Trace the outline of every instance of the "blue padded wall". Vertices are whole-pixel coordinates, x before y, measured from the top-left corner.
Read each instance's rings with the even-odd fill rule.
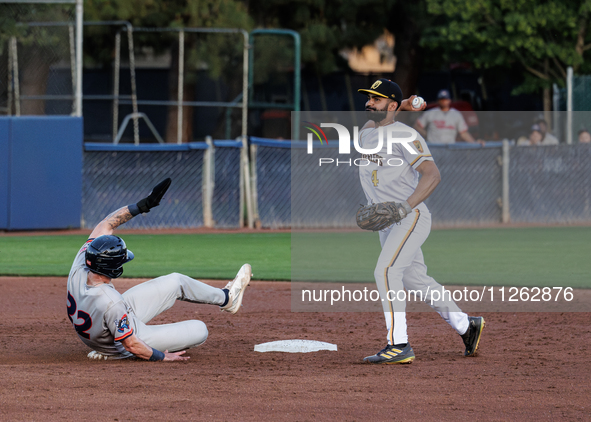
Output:
[[[9,155],[10,125],[11,119],[3,117],[0,117],[0,230],[8,228],[8,215],[9,193]]]
[[[10,192],[8,230],[75,228],[80,227],[82,179],[83,122],[81,118],[62,116],[26,116],[11,119],[9,192]]]

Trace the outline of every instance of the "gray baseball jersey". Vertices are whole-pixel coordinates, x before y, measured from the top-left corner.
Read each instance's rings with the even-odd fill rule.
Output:
[[[427,139],[429,142],[451,144],[456,142],[456,137],[458,133],[462,133],[469,129],[462,115],[458,110],[451,108],[446,112],[437,107],[423,113],[421,117],[416,122],[427,131]]]
[[[88,245],[94,239],[89,239],[79,251],[72,266],[68,279],[67,287],[68,291],[67,300],[67,308],[68,316],[81,340],[91,348],[105,355],[117,358],[124,358],[134,356],[124,348],[120,341],[134,334],[133,320],[130,307],[125,302],[123,297],[114,287],[111,283],[94,286],[87,285],[87,279],[89,270],[85,263],[85,253]]]

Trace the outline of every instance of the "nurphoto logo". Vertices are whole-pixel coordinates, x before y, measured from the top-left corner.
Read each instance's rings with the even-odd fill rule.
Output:
[[[378,143],[372,148],[365,148],[361,147],[359,137],[359,130],[358,126],[353,126],[353,144],[356,151],[362,154],[363,158],[343,160],[336,159],[336,166],[346,164],[350,165],[362,166],[369,165],[368,157],[374,156],[382,150],[385,141],[388,156],[392,154],[392,144],[401,144],[410,154],[414,155],[418,154],[415,148],[411,145],[418,137],[417,131],[411,128],[407,127],[402,130],[396,127],[380,126],[378,129]],[[324,141],[328,146],[328,141],[325,133],[321,128],[334,128],[338,134],[339,154],[346,155],[351,154],[351,136],[349,131],[345,126],[335,123],[322,123],[318,126],[310,122],[303,122],[309,125],[305,127],[313,132],[307,134],[307,154],[313,154],[314,133],[319,140],[322,145]],[[319,165],[335,163],[335,159],[331,158],[319,158]],[[384,162],[388,165],[393,166],[401,166],[400,159],[391,159]]]

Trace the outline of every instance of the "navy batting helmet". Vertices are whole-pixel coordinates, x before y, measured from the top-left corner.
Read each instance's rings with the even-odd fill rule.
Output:
[[[134,254],[128,250],[124,241],[120,237],[112,235],[105,235],[95,238],[88,246],[85,255],[86,264],[91,271],[98,274],[104,275],[111,278],[117,278],[121,276],[123,272],[122,265],[134,258]]]

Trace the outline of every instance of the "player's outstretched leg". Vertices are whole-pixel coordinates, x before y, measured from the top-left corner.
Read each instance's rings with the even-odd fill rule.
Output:
[[[431,277],[427,275],[427,268],[424,262],[422,251],[419,249],[413,261],[413,265],[404,273],[404,283],[406,288],[415,291],[421,291],[423,300],[441,315],[461,337],[466,347],[465,356],[475,356],[484,326],[484,319],[481,317],[469,317],[466,313],[462,312],[452,298],[450,290],[448,291]]]
[[[229,282],[224,289],[228,289],[228,303],[224,306],[220,310],[234,314],[240,309],[245,288],[247,287],[252,276],[252,270],[250,264],[244,264],[239,271],[233,281]]]
[[[393,345],[388,345],[383,349],[375,355],[364,358],[364,361],[368,363],[381,364],[410,364],[414,361],[415,357],[414,353],[411,346],[407,343],[404,348],[398,348]]]
[[[468,329],[465,334],[461,335],[461,336],[466,347],[464,355],[468,357],[475,356],[477,352],[478,347],[482,331],[485,325],[484,317],[469,317],[469,325]]]

